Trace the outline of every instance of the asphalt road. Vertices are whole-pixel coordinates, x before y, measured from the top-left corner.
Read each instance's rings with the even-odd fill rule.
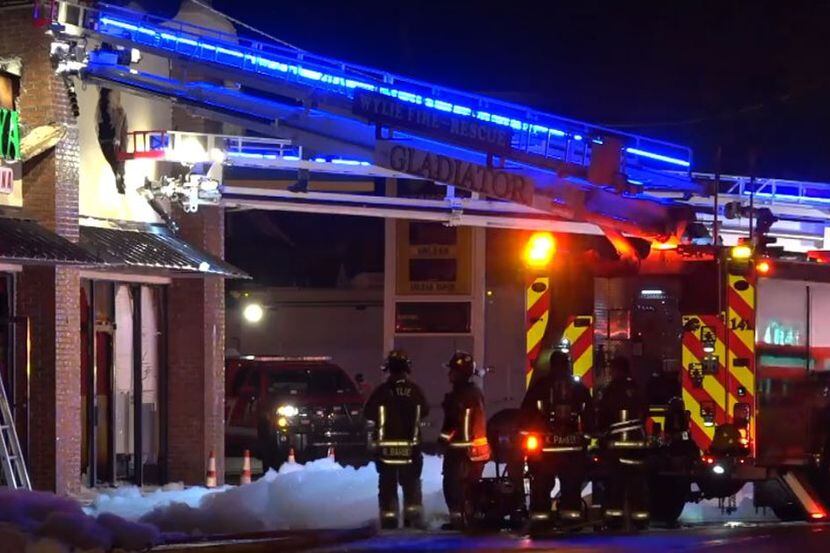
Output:
[[[638,534],[621,535],[582,533],[540,540],[531,540],[525,537],[503,533],[493,536],[470,537],[455,533],[402,532],[384,532],[370,539],[336,546],[314,549],[314,553],[401,551],[477,551],[496,552],[500,551],[635,552],[729,551],[733,553],[739,549],[753,553],[788,551],[801,553],[830,551],[830,525],[768,523],[747,525],[710,525],[669,530],[652,530]]]

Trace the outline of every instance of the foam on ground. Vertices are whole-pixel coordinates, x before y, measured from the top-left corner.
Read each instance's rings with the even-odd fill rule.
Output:
[[[142,549],[171,536],[233,534],[259,531],[351,528],[374,523],[378,516],[377,493],[378,476],[374,464],[358,468],[341,466],[332,459],[326,458],[304,464],[285,463],[278,472],[271,470],[251,484],[210,489],[199,487],[188,488],[175,484],[148,493],[131,486],[102,491],[86,490],[85,499],[91,503],[84,509],[75,501],[40,492],[0,490],[0,543],[21,551],[65,552],[74,548],[78,550]],[[747,486],[737,496],[737,512],[728,515],[721,513],[716,500],[687,505],[680,520],[685,523],[744,521],[772,518],[770,514],[757,513],[752,505],[751,487]],[[430,527],[435,528],[447,519],[447,511],[442,492],[441,456],[425,456],[422,482],[425,516]],[[491,462],[485,469],[485,476],[494,476],[494,467]]]

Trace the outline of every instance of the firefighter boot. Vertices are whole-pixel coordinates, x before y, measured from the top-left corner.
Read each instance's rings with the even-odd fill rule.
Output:
[[[530,516],[527,533],[532,537],[541,536],[551,531],[551,513],[547,512],[533,512]]]
[[[646,530],[649,525],[649,512],[642,510],[633,510],[631,514],[631,522],[635,529],[640,530]]]
[[[398,529],[399,525],[398,515],[397,511],[381,511],[381,528],[385,530],[393,530]]]
[[[451,531],[463,531],[465,527],[464,519],[464,515],[462,512],[452,511],[449,514],[449,522],[442,525],[441,529]]]
[[[422,506],[406,506],[404,513],[404,528],[412,528],[422,530],[426,530],[426,525],[424,519]]]
[[[583,514],[581,510],[575,509],[568,509],[562,508],[557,511],[558,519],[558,524],[564,529],[572,528],[579,525],[579,523],[583,521]]]

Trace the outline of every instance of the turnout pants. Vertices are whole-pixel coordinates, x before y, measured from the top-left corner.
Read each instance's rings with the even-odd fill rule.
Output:
[[[422,521],[422,498],[421,477],[423,465],[423,456],[418,452],[408,464],[392,463],[385,462],[381,457],[377,459],[376,464],[379,477],[379,505],[382,523],[386,526],[393,526],[397,527],[399,518],[398,489],[399,484],[403,490],[404,504],[404,521],[406,525],[419,525]]]
[[[467,448],[448,448],[443,460],[443,492],[450,516],[450,523],[456,526],[462,526],[470,514],[469,497],[470,488],[481,478],[485,462],[470,460]]]
[[[630,517],[636,521],[646,521],[649,517],[648,510],[647,481],[646,466],[642,455],[640,451],[608,450],[607,455],[609,466],[609,476],[606,487],[606,507],[605,514],[607,519],[623,521],[626,514],[626,504],[628,507]]]
[[[543,454],[539,460],[529,462],[528,466],[531,478],[530,501],[531,519],[541,523],[550,519],[552,502],[551,493],[558,477],[560,483],[560,495],[558,503],[558,517],[563,520],[579,520],[582,516],[582,508],[581,491],[586,475],[586,460],[583,452],[571,452],[567,453],[553,453]]]

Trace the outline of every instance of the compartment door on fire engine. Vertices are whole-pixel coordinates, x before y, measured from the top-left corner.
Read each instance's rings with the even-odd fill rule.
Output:
[[[823,319],[830,310],[830,284],[813,282],[765,278],[758,282],[757,369],[757,439],[756,454],[761,464],[803,463],[821,448],[819,442],[826,426],[827,407],[824,395],[830,373],[830,329]]]

